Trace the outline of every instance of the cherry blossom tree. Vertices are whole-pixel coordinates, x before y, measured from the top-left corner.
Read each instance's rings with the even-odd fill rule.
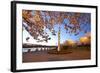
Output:
[[[86,25],[90,25],[91,23],[90,24],[91,20],[90,13],[85,13],[71,12],[67,12],[51,11],[47,11],[31,10],[23,10],[22,13],[22,17],[23,21],[22,23],[24,28],[29,32],[31,36],[39,42],[43,42],[44,41],[49,42],[47,41],[51,39],[51,38],[48,33],[43,30],[47,29],[51,32],[53,36],[57,35],[58,32],[59,34],[59,39],[60,37],[60,30],[61,32],[60,28],[60,25],[64,25],[64,29],[66,30],[66,33],[73,34],[76,36],[82,31],[82,32],[87,33],[87,29],[85,27]],[[58,25],[59,27],[59,31],[54,30],[54,25]],[[38,38],[40,37],[43,39]],[[58,43],[61,41],[57,40],[59,41]],[[27,40],[29,39],[28,37]],[[69,21],[66,21],[67,20]]]

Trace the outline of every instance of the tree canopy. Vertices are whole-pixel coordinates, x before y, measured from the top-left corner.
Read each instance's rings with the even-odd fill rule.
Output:
[[[85,27],[86,25],[90,25],[91,23],[90,24],[91,20],[90,13],[83,13],[73,12],[69,12],[53,11],[49,11],[33,10],[22,10],[22,17],[23,21],[22,23],[24,28],[29,32],[32,37],[38,41],[42,42],[43,41],[49,42],[47,41],[51,39],[51,37],[49,37],[49,34],[46,34],[48,33],[43,30],[48,29],[52,34],[53,35],[55,36],[57,32],[58,31],[54,30],[54,25],[58,25],[60,28],[60,25],[64,25],[64,29],[66,30],[66,33],[73,34],[75,34],[76,37],[79,33],[81,31],[85,33],[87,33],[87,29]],[[41,36],[42,40],[40,38]]]

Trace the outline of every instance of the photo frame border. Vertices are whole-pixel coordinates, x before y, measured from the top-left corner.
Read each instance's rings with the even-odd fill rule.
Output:
[[[21,72],[25,71],[23,72],[28,71],[38,71],[47,70],[51,70],[66,69],[80,68],[84,68],[97,67],[98,65],[98,40],[97,42],[98,38],[98,7],[97,6],[83,5],[68,4],[64,4],[52,3],[36,2],[30,2],[26,1],[28,2],[24,1],[11,1],[11,71],[14,72]],[[54,68],[56,67],[50,68],[45,68],[33,69],[29,69],[17,70],[16,67],[16,40],[17,42],[16,37],[16,5],[18,4],[28,4],[43,5],[58,6],[65,6],[74,7],[89,8],[95,8],[96,10],[96,24],[95,22],[96,26],[96,29],[95,27],[96,33],[95,37],[96,36],[95,42],[96,44],[95,49],[96,47],[96,62],[95,60],[96,64],[94,65],[89,65],[81,66],[67,67],[58,67]]]

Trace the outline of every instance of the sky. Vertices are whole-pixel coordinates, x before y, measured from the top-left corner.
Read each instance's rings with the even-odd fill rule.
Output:
[[[23,34],[23,43],[28,43],[35,44],[48,45],[57,45],[58,43],[58,35],[56,32],[56,36],[52,35],[52,33],[47,29],[43,30],[48,33],[51,38],[51,39],[47,41],[49,42],[42,41],[44,42],[36,42],[38,41],[34,39],[24,27]],[[61,44],[65,42],[65,41],[70,39],[74,41],[79,41],[80,37],[82,37],[87,33],[85,33],[81,31],[80,31],[78,35],[74,36],[76,35],[72,34],[66,33],[66,29],[65,31],[64,26],[65,24],[62,23],[60,26],[61,31],[60,34],[61,32],[60,37],[60,42]],[[81,24],[81,28],[85,25],[85,28],[82,30],[87,30],[87,32],[91,32],[91,24],[85,24]],[[54,30],[57,31],[59,30],[59,25],[54,25]],[[64,20],[64,22],[69,23],[69,21],[68,20]],[[27,42],[26,38],[29,37],[30,38]]]

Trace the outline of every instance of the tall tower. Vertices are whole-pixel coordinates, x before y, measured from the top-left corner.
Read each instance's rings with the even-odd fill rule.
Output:
[[[60,51],[60,28],[59,26],[58,37],[58,46],[57,51]]]

